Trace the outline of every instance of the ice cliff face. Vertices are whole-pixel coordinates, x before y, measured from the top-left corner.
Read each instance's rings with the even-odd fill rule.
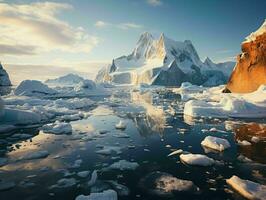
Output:
[[[11,86],[11,82],[10,81],[9,76],[3,67],[1,63],[0,64],[0,86]]]
[[[200,59],[191,41],[187,40],[183,42],[174,41],[163,34],[156,40],[149,32],[144,32],[140,37],[134,49],[131,54],[114,59],[110,65],[101,69],[98,73],[96,80],[98,82],[111,82],[115,84],[131,84],[136,85],[141,83],[145,83],[153,85],[180,86],[182,82],[188,81],[194,84],[203,85],[209,84],[214,85],[226,82],[229,72],[225,74],[225,71],[232,71],[233,63],[225,63],[215,64],[209,58],[203,63]],[[223,67],[225,66],[231,66],[229,67]]]
[[[242,44],[242,52],[237,58],[237,63],[231,75],[226,87],[228,89],[224,90],[228,92],[244,93],[256,91],[261,85],[266,84],[266,19],[263,24],[257,31],[250,34]]]

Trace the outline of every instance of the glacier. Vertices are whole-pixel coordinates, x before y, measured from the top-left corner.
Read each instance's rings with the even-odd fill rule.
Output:
[[[127,56],[122,56],[112,60],[111,64],[102,68],[98,73],[95,80],[97,82],[106,83],[110,83],[118,85],[138,85],[143,84],[167,86],[179,86],[184,82],[189,82],[196,85],[213,86],[224,84],[227,80],[235,64],[234,62],[216,63],[212,62],[210,58],[207,58],[203,63],[198,54],[191,41],[187,40],[183,42],[175,41],[167,37],[162,33],[158,39],[153,37],[149,32],[144,32],[140,37],[132,53]]]

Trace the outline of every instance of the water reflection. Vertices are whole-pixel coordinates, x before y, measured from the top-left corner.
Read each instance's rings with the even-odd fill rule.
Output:
[[[136,104],[144,108],[144,113],[134,116],[132,116],[134,122],[140,134],[140,135],[145,136],[151,135],[156,133],[157,134],[163,135],[164,130],[166,122],[166,116],[164,111],[162,107],[157,106],[153,105],[154,103],[154,99],[153,95],[149,92],[144,93],[136,92],[131,92],[131,101]]]
[[[233,127],[233,131],[235,134],[235,139],[241,141],[245,140],[251,143],[251,145],[241,146],[239,148],[239,153],[240,153],[254,161],[261,163],[266,163],[265,156],[266,158],[266,124],[252,123],[246,123],[248,124],[235,125],[234,129]]]

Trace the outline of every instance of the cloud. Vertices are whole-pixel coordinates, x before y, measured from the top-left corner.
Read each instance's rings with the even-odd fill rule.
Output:
[[[58,50],[70,52],[88,52],[99,43],[100,39],[97,37],[90,35],[81,27],[73,27],[68,23],[59,19],[57,15],[63,11],[72,9],[71,5],[63,3],[45,2],[38,2],[40,3],[22,4],[14,4],[0,3],[0,44],[7,49],[1,53],[7,54],[7,53],[16,55],[21,54],[28,54],[44,51]]]
[[[133,23],[122,23],[116,26],[118,27],[118,28],[126,30],[129,29],[137,29],[142,28],[142,25],[137,24]]]
[[[161,6],[162,5],[162,1],[160,0],[147,0],[147,3],[152,6]]]
[[[106,22],[99,20],[101,21],[97,21],[95,24],[96,27],[100,28],[105,27],[109,25],[110,24]]]
[[[12,45],[0,44],[0,54],[3,55],[33,55],[37,53],[37,50],[35,46],[23,45]]]
[[[143,27],[142,25],[130,22],[122,23],[118,24],[114,24],[104,21],[98,20],[100,21],[98,21],[94,24],[97,28],[101,28],[106,27],[108,26],[117,28],[125,30],[132,29],[139,29]]]

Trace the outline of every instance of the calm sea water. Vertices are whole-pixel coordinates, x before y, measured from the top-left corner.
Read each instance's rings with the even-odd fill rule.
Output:
[[[236,139],[248,140],[259,131],[266,136],[265,119],[259,120],[250,120],[230,119],[224,120],[212,119],[194,120],[188,117],[184,117],[182,113],[183,104],[178,94],[174,94],[167,90],[157,90],[142,92],[123,89],[114,92],[113,96],[106,98],[96,98],[97,106],[90,109],[91,116],[87,119],[71,122],[73,129],[80,130],[68,135],[62,135],[46,134],[39,131],[38,127],[18,130],[14,133],[8,133],[0,135],[0,157],[8,158],[8,164],[0,168],[0,179],[5,182],[10,181],[16,184],[14,188],[4,191],[0,191],[0,199],[9,200],[25,199],[29,200],[38,199],[42,200],[55,199],[72,199],[81,194],[90,194],[90,188],[87,184],[89,178],[80,178],[75,173],[86,170],[98,170],[98,181],[113,180],[128,187],[130,191],[129,196],[119,196],[119,199],[204,199],[243,199],[239,195],[231,190],[224,181],[233,175],[237,175],[242,178],[252,180],[259,183],[266,184],[266,154],[266,143],[263,137],[259,143],[254,143],[250,146],[242,146],[236,145]],[[148,174],[156,171],[166,172],[178,178],[193,181],[200,189],[200,194],[191,194],[179,193],[164,197],[151,194],[148,187],[141,186],[140,181]],[[180,149],[193,153],[205,154],[214,159],[222,161],[222,164],[209,167],[198,167],[186,165],[180,162],[178,155],[170,157],[166,156],[176,149]],[[232,144],[229,149],[221,153],[214,152],[203,148],[200,143],[208,135],[225,138]],[[102,170],[107,166],[121,159],[137,162],[140,166],[135,170],[122,171],[118,170]],[[74,178],[78,181],[74,186],[63,188],[50,188],[60,179],[64,178],[64,170],[74,173],[67,178]],[[22,154],[46,149],[49,153],[48,158],[41,159],[18,161]],[[114,152],[107,157],[96,153],[99,145],[121,147],[121,154],[118,155]],[[122,118],[128,126],[124,131],[116,130],[115,126]],[[11,136],[17,133],[31,134],[32,138],[22,140]],[[97,130],[109,130],[101,137],[90,139]],[[254,161],[250,163],[241,162],[237,158],[240,154]],[[79,159],[83,160],[79,168],[73,168],[73,163]],[[129,135],[129,138],[119,138],[115,136],[121,132]],[[214,127],[219,131],[215,132],[203,131]],[[176,115],[171,115],[172,109],[173,107]]]

